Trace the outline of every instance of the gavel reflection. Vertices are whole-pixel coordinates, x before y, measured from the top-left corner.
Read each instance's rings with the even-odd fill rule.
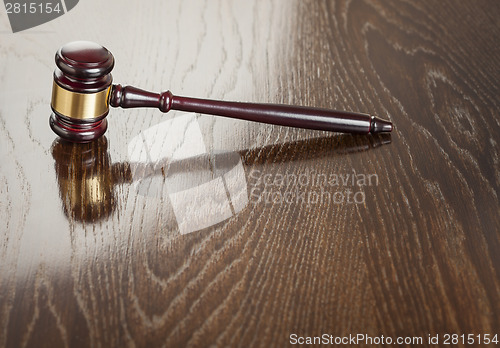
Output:
[[[56,140],[52,147],[52,154],[55,161],[55,167],[64,213],[68,216],[80,221],[92,222],[109,216],[115,208],[115,202],[114,187],[119,184],[132,182],[132,175],[128,163],[117,163],[111,164],[107,140],[105,136],[88,143],[70,143],[60,139]]]
[[[109,217],[116,208],[115,186],[123,184],[130,184],[148,178],[159,176],[166,178],[179,174],[184,176],[189,172],[203,171],[208,156],[214,168],[214,176],[221,176],[241,161],[247,166],[264,166],[268,163],[310,160],[315,158],[340,156],[369,150],[391,142],[391,135],[382,135],[374,137],[358,137],[347,135],[340,135],[335,138],[328,137],[305,140],[283,144],[278,146],[274,145],[237,152],[225,152],[215,155],[197,156],[171,161],[167,158],[162,163],[142,163],[122,162],[112,163],[108,150],[108,144],[107,137],[103,136],[89,143],[73,143],[57,138],[52,145],[52,154],[55,161],[55,167],[64,213],[68,218],[83,222],[95,222]],[[272,157],[278,148],[286,151],[279,151],[281,155],[277,158]]]
[[[164,180],[179,174],[184,177],[188,173],[206,172],[209,154],[195,156],[184,159],[171,161],[168,157],[159,162],[151,163],[144,163],[124,162],[112,163],[108,150],[108,139],[104,136],[91,142],[85,143],[74,143],[59,139],[55,140],[52,147],[52,154],[55,161],[55,167],[64,213],[69,217],[78,221],[93,222],[100,220],[109,216],[116,209],[116,201],[114,191],[116,186],[121,184],[138,182],[142,180],[162,176]],[[210,159],[214,176],[219,176],[242,161],[241,156],[236,152],[224,152],[216,155]],[[182,189],[178,184],[175,189]]]

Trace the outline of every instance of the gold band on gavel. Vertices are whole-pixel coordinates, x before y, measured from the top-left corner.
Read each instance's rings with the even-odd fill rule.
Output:
[[[111,89],[111,84],[107,89],[94,93],[78,93],[69,91],[61,87],[55,82],[53,82],[52,99],[51,106],[54,111],[60,114],[71,118],[82,119],[93,119],[106,114],[109,109],[109,96]]]

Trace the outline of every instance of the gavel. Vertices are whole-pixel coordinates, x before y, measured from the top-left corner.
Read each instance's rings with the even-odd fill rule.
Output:
[[[362,134],[391,132],[393,127],[392,123],[369,114],[298,106],[221,101],[172,95],[170,91],[159,93],[150,92],[135,87],[112,84],[111,72],[114,66],[114,58],[110,51],[95,42],[77,41],[66,44],[58,50],[55,56],[56,67],[54,77],[51,104],[52,112],[49,122],[52,129],[57,135],[68,141],[79,143],[87,143],[99,138],[107,131],[106,117],[109,112],[109,107],[135,108],[140,107],[154,107],[165,113],[172,110],[200,113],[284,126],[344,133]]]

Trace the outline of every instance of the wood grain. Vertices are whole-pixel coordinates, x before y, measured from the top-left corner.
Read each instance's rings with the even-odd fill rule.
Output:
[[[308,1],[263,2],[219,1],[123,2],[119,4],[83,1],[65,16],[28,31],[10,34],[6,14],[0,12],[0,221],[0,346],[13,347],[152,347],[280,347],[290,344],[290,333],[302,336],[365,334],[380,337],[422,337],[427,346],[428,334],[500,334],[500,167],[499,154],[500,6],[494,1],[461,2],[443,1]],[[154,90],[171,89],[175,94],[231,100],[285,103],[373,113],[391,120],[396,127],[391,137],[345,136],[180,113],[163,115],[154,110],[112,110],[106,139],[85,148],[60,143],[47,125],[54,53],[63,43],[77,39],[94,40],[109,48],[116,57],[115,81]],[[235,198],[229,203],[229,218],[190,233],[180,233],[178,208],[185,207],[191,222],[204,223],[213,217],[202,212],[204,198],[218,195],[214,185],[200,198],[182,201],[182,190],[216,180],[233,168],[241,162],[243,186],[224,179],[224,193],[243,188],[249,201],[239,209]],[[320,184],[312,178],[345,178],[349,175],[377,177],[374,184]],[[364,198],[362,202],[335,201],[350,190]],[[253,199],[264,191],[270,194],[270,201]],[[328,199],[308,201],[299,197],[319,197],[323,191]],[[285,177],[306,178],[304,182],[280,181]]]

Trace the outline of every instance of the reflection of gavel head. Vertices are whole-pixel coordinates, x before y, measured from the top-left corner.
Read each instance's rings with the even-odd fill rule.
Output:
[[[64,139],[74,142],[88,142],[98,138],[107,130],[107,122],[105,118],[109,110],[109,102],[112,85],[112,77],[110,73],[114,65],[113,55],[104,47],[91,42],[78,41],[67,44],[57,51],[55,60],[57,67],[54,73],[54,77],[51,107],[54,112],[50,118],[50,124],[55,133]]]
[[[115,208],[114,187],[118,184],[131,181],[130,167],[126,164],[117,163],[111,164],[106,137],[101,137],[96,141],[86,144],[74,144],[57,139],[52,146],[52,154],[55,161],[55,167],[64,211],[66,215],[80,221],[97,221],[110,215]]]

